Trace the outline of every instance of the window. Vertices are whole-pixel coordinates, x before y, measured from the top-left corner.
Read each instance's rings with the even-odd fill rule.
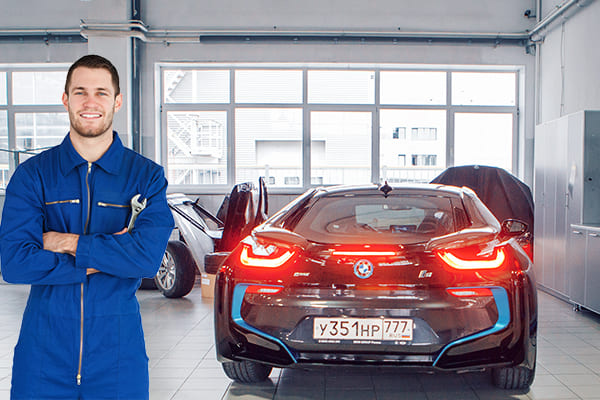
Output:
[[[323,184],[327,185],[336,184],[354,184],[369,183],[371,179],[371,113],[365,112],[312,112],[311,117],[311,176],[318,176],[323,178]]]
[[[375,86],[374,71],[322,70],[308,71],[308,102],[322,104],[373,104],[374,100]]]
[[[516,139],[519,67],[492,70],[487,65],[466,70],[462,67],[452,66],[435,70],[428,66],[381,64],[258,63],[166,63],[157,65],[160,80],[160,126],[167,131],[166,137],[157,133],[162,139],[160,149],[171,185],[216,185],[227,186],[264,177],[269,186],[299,190],[312,185],[361,184],[371,182],[428,182],[449,166],[475,162],[510,168],[516,155]],[[489,149],[488,143],[494,143],[494,151],[471,151],[474,144],[479,149]]]
[[[236,137],[235,141],[236,177],[236,182],[256,182],[260,176],[268,177],[273,176],[278,183],[284,186],[300,186],[302,173],[302,109],[294,108],[238,108],[235,112],[235,125]],[[288,179],[291,175],[295,179]]]
[[[7,105],[7,88],[6,73],[1,71],[0,72],[0,105]]]
[[[494,166],[503,168],[508,171],[512,170],[513,123],[513,115],[508,113],[501,114],[479,113],[456,113],[455,118],[455,165],[469,165],[473,164]]]
[[[229,103],[230,99],[230,82],[228,70],[169,70],[164,71],[163,85],[164,103]]]
[[[397,162],[397,166],[400,167],[405,167],[406,165],[406,155],[404,154],[398,154]]]
[[[30,150],[32,149],[41,150],[49,148],[59,143],[63,140],[69,129],[69,119],[67,113],[15,113],[16,144],[16,148],[20,150]],[[32,154],[22,154],[19,161],[22,162]]]
[[[8,64],[0,67],[0,188],[5,188],[12,173],[19,163],[39,152],[62,142],[69,129],[69,122],[68,115],[62,104],[62,98],[68,65],[52,64],[21,66],[15,66]]]
[[[285,177],[284,180],[284,184],[287,186],[296,186],[300,185],[300,178],[297,176],[292,176],[290,177]]]
[[[0,110],[0,187],[5,188],[10,176],[9,175],[9,163],[10,153],[7,151],[3,151],[9,149],[8,140],[8,131],[7,110]]]
[[[62,104],[62,98],[66,77],[66,71],[27,71],[23,72],[12,72],[13,86],[12,90],[13,98],[12,103],[16,105],[44,105],[51,104],[58,105]]]
[[[236,70],[235,75],[236,88],[235,99],[236,103],[302,103],[303,83],[302,70]]]
[[[226,175],[227,160],[226,151],[227,113],[222,111],[172,111],[167,113],[168,162],[168,179],[171,184],[226,184]]]
[[[452,104],[457,105],[468,105],[513,106],[516,104],[516,74],[512,72],[508,73],[474,72],[452,72]]]
[[[447,114],[445,110],[429,109],[421,110],[385,109],[380,111],[380,180],[392,183],[407,182],[428,182],[446,168],[446,124]],[[410,132],[410,140],[402,141],[395,140],[384,133],[401,124],[409,126]],[[435,160],[426,161],[412,156],[414,154],[428,154],[435,155]],[[409,159],[406,159],[406,154],[409,154]]]
[[[437,164],[437,155],[427,154],[416,154],[418,155],[413,154],[412,157],[412,165],[415,166],[436,166]]]
[[[411,139],[414,140],[430,140],[434,141],[437,140],[437,129],[435,128],[412,128],[411,133]]]
[[[381,104],[426,105],[441,105],[446,104],[446,72],[434,71],[381,71]]]
[[[400,139],[405,140],[406,138],[406,128],[404,127],[396,127],[393,132],[392,137],[394,139]]]

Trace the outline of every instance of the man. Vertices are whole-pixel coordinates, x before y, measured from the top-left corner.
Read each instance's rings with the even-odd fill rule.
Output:
[[[68,72],[62,101],[70,116],[70,131],[61,144],[20,164],[7,187],[0,231],[0,246],[3,278],[10,283],[31,284],[30,294],[24,314],[19,339],[14,352],[11,394],[12,399],[145,399],[149,397],[148,364],[138,303],[135,294],[142,277],[154,277],[159,266],[174,222],[166,201],[167,182],[161,167],[123,146],[116,132],[112,130],[113,116],[123,104],[117,71],[109,61],[97,55],[87,55],[75,62]],[[131,232],[126,229],[131,213],[130,199],[137,194],[147,201],[147,206],[139,215]]]

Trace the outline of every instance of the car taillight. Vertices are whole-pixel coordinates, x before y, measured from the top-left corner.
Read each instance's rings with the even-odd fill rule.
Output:
[[[368,256],[378,257],[385,256],[393,256],[397,254],[395,251],[349,251],[333,250],[332,253],[333,256],[359,256],[363,257]]]
[[[448,293],[456,297],[484,297],[493,296],[492,291],[488,288],[449,288],[446,289]]]
[[[243,265],[251,267],[257,267],[276,268],[281,266],[291,259],[295,252],[291,248],[278,244],[257,242],[253,237],[249,236],[240,242],[243,246],[240,255],[240,261]]]
[[[464,270],[495,269],[501,267],[506,259],[506,255],[504,249],[501,247],[494,248],[492,251],[484,252],[477,246],[471,246],[467,248],[438,251],[437,255],[449,266],[456,269]]]

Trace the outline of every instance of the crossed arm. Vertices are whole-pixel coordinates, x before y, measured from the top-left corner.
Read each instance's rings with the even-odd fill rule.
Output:
[[[69,254],[76,257],[76,252],[79,239],[79,235],[77,234],[56,232],[54,231],[50,231],[43,234],[43,246],[44,250],[48,250],[53,252],[60,253]],[[87,268],[87,275],[93,274],[99,272],[96,268]],[[114,234],[119,235],[127,233],[127,228],[124,229]]]

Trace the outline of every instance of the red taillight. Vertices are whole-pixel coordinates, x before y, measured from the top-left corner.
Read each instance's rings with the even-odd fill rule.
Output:
[[[392,251],[344,251],[334,250],[333,252],[332,250],[332,255],[337,256],[371,256],[375,257],[382,256],[392,256],[396,255],[396,252]]]
[[[375,246],[367,244],[359,246],[353,245],[352,246],[338,245],[333,248],[329,249],[332,256],[347,257],[392,257],[397,255],[405,248],[401,245],[389,246]]]
[[[253,294],[272,295],[276,294],[282,291],[284,287],[270,286],[266,286],[252,285],[247,287],[247,289],[245,293],[248,294]]]
[[[242,250],[240,254],[240,261],[244,266],[255,267],[276,268],[281,266],[291,259],[295,252],[290,248],[279,244],[265,243],[260,243],[250,236],[242,240]]]
[[[496,248],[488,252],[483,252],[478,248],[474,246],[468,248],[447,250],[437,252],[438,256],[449,266],[456,269],[464,270],[495,269],[501,267],[506,259],[506,255],[504,249],[500,247]]]
[[[484,297],[493,296],[492,291],[488,288],[450,288],[446,290],[450,294],[456,297]]]

